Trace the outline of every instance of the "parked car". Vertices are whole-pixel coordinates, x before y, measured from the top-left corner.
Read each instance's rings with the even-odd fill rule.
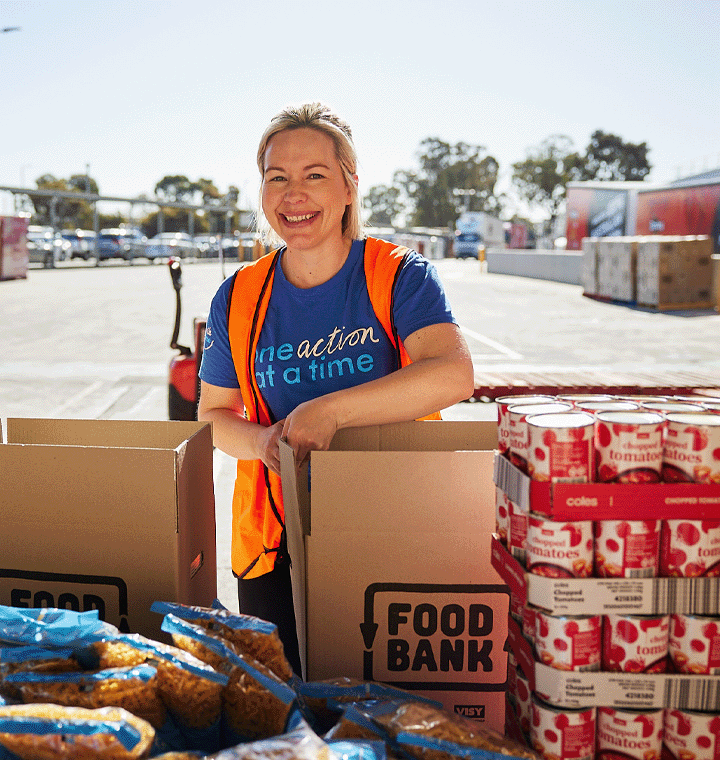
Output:
[[[172,257],[185,258],[195,258],[198,254],[197,247],[188,233],[180,232],[159,233],[148,241],[145,250],[145,255],[150,259],[155,261],[160,259]]]
[[[101,230],[97,240],[97,262],[114,258],[121,258],[131,263],[135,258],[146,256],[145,250],[147,243],[147,238],[139,230],[119,228],[117,229],[105,229]]]
[[[71,244],[51,227],[30,225],[26,234],[26,241],[28,253],[28,259],[30,263],[41,263],[46,268],[53,268],[58,262],[67,260],[70,256]]]
[[[88,230],[77,229],[75,230],[66,230],[62,232],[62,237],[71,244],[70,259],[81,258],[87,260],[95,256],[95,248],[96,232]]]

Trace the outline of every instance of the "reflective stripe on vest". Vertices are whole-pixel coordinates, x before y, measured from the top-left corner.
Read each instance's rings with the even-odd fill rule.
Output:
[[[277,556],[286,551],[282,497],[280,478],[259,460],[238,460],[233,502],[232,543],[231,554],[233,572],[240,578],[255,578],[272,570]],[[228,330],[232,355],[248,420],[267,426],[276,422],[258,387],[255,375],[255,356],[261,330],[267,312],[275,271],[280,253],[275,251],[242,268],[235,274],[228,301]],[[409,249],[369,237],[365,242],[364,266],[369,296],[374,312],[395,349],[398,367],[409,365],[410,359],[397,333],[392,314],[395,283]],[[422,419],[440,419],[439,413]]]

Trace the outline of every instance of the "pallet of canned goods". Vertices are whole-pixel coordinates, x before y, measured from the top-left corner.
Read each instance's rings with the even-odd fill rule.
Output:
[[[623,398],[595,395],[498,399],[499,450],[495,461],[496,531],[492,544],[493,565],[510,588],[508,730],[521,736],[548,760],[623,757],[698,760],[720,756],[720,401],[707,398]],[[680,747],[677,726],[690,738]],[[702,723],[697,733],[687,727]]]

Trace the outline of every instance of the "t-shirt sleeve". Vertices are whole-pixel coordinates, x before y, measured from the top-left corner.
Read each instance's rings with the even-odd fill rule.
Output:
[[[202,380],[211,385],[228,388],[240,388],[230,346],[228,333],[227,308],[229,293],[233,278],[231,277],[222,283],[212,300],[207,320],[203,355],[199,375]]]
[[[394,306],[394,316],[397,332],[403,341],[412,333],[422,328],[435,324],[448,323],[457,324],[436,269],[430,261],[411,250],[396,283]]]

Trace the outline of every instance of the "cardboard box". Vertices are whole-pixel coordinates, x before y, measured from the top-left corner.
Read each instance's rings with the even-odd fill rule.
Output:
[[[346,676],[392,684],[440,700],[446,708],[473,717],[502,732],[504,722],[507,663],[506,642],[509,593],[490,563],[490,541],[494,526],[495,489],[492,480],[493,449],[498,445],[496,423],[436,421],[408,423],[343,430],[336,435],[330,451],[312,453],[310,462],[311,488],[307,493],[307,470],[296,471],[292,450],[284,444],[281,453],[285,507],[304,676],[309,680]]]
[[[156,599],[209,606],[217,594],[212,438],[210,424],[192,422],[147,422],[112,420],[7,419],[7,443],[0,444],[0,521],[3,527],[3,545],[0,563],[0,604],[19,607],[60,607],[78,610],[99,609],[101,618],[126,631],[137,632],[155,639],[168,640],[160,630],[162,616],[149,611]]]
[[[637,303],[662,308],[713,308],[716,304],[713,282],[712,239],[707,236],[672,237],[666,236],[638,237],[637,266]]]
[[[581,243],[583,256],[582,275],[582,282],[583,290],[585,295],[596,295],[598,292],[598,246],[599,238],[583,238]]]
[[[720,484],[678,483],[632,484],[602,483],[551,483],[532,480],[505,457],[499,454],[495,457],[494,482],[505,492],[510,500],[526,512],[531,511],[557,520],[662,519],[717,519],[720,502]]]
[[[607,237],[597,239],[597,294],[602,297],[625,302],[634,302],[636,297],[636,269],[637,239],[632,237]]]

